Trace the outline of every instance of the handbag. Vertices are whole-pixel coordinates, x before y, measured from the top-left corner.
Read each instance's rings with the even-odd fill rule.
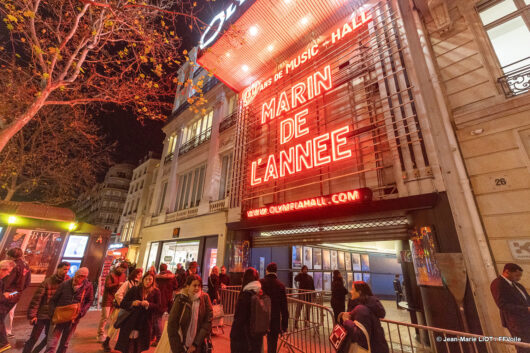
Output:
[[[118,316],[116,320],[113,325],[115,329],[119,329],[128,318],[131,314],[131,311],[127,310],[122,308],[118,313]]]
[[[336,324],[333,328],[333,329],[329,337],[330,342],[333,348],[337,351],[339,351],[339,350],[343,344],[347,336],[347,332],[345,328],[341,325],[340,324]]]
[[[354,323],[363,333],[365,336],[367,342],[368,348],[369,349],[366,349],[361,346],[356,342],[352,342],[348,350],[348,353],[371,353],[370,342],[370,338],[365,327],[361,323],[356,320],[355,319]]]
[[[52,318],[52,324],[60,324],[68,322],[73,322],[77,318],[80,313],[86,290],[85,288],[82,294],[80,302],[63,306],[56,307]]]

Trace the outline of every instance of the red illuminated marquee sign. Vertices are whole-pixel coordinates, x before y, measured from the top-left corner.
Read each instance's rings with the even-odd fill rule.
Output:
[[[289,213],[294,211],[298,211],[317,208],[321,208],[334,205],[338,205],[366,201],[370,201],[372,197],[372,193],[370,189],[366,188],[359,189],[335,193],[327,196],[322,196],[296,201],[249,210],[246,212],[247,218],[251,218],[274,215]]]
[[[259,158],[251,162],[251,168],[250,183],[252,187],[280,178],[334,162],[349,158],[353,156],[352,150],[346,147],[347,137],[351,130],[351,125],[345,125],[332,131],[307,139],[281,151],[277,154],[270,154],[265,159]],[[313,99],[332,88],[331,66],[327,65],[323,70],[313,73],[305,80],[280,93],[279,97],[272,97],[270,101],[262,104],[260,123],[265,124],[278,117],[283,116],[279,132],[281,145],[309,134],[306,118],[310,110],[305,109],[295,114],[291,117],[285,117],[292,109]],[[258,176],[258,168],[265,164],[265,168]]]

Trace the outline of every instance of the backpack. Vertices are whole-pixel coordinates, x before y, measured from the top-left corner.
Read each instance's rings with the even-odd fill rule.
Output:
[[[255,336],[263,336],[269,331],[271,315],[271,300],[269,296],[261,292],[258,294],[253,294],[251,298],[250,328],[250,333]]]

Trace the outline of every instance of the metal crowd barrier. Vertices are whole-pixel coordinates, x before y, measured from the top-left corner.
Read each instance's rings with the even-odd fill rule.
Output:
[[[530,349],[530,344],[514,341],[509,337],[499,338],[480,335],[397,321],[385,319],[380,319],[389,348],[391,353],[498,353],[515,352],[516,347]],[[288,331],[279,338],[278,352],[305,353],[336,353],[329,341],[329,337],[334,325],[334,317],[331,309],[318,303],[326,294],[321,291],[306,291],[289,288],[287,294],[289,317]],[[225,318],[225,324],[231,325],[241,286],[230,286],[221,290],[221,302],[223,306]]]

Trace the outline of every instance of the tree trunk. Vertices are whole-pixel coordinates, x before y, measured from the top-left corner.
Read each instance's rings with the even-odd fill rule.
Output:
[[[8,189],[7,193],[3,200],[4,201],[11,201],[11,200],[15,193],[16,189],[10,189],[12,188]]]
[[[35,116],[43,106],[51,91],[44,90],[41,94],[31,105],[23,114],[17,117],[4,129],[0,130],[0,152],[1,152],[13,136],[35,117]]]

